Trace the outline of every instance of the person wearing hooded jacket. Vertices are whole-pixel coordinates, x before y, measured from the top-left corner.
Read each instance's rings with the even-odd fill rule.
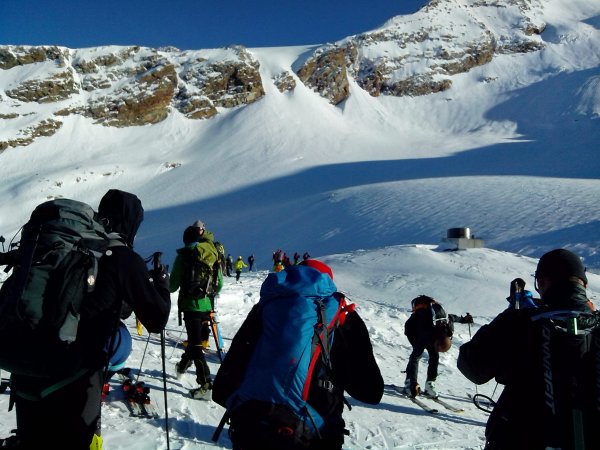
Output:
[[[204,355],[204,350],[209,344],[211,314],[213,307],[213,299],[223,287],[223,275],[218,260],[218,254],[213,242],[214,234],[206,229],[203,222],[197,221],[191,226],[187,227],[183,234],[184,247],[178,249],[172,268],[169,286],[171,293],[179,290],[178,299],[178,311],[183,314],[187,335],[187,345],[179,361],[176,365],[176,375],[180,379],[193,363],[196,369],[196,380],[199,387],[193,391],[193,395],[200,399],[207,395],[212,388],[209,368]],[[186,276],[189,272],[190,256],[195,251],[204,262],[212,269],[211,278],[204,290],[196,292],[190,292]],[[216,280],[214,271],[216,265]]]
[[[11,398],[16,407],[17,430],[10,443],[6,441],[7,448],[30,449],[46,448],[56,437],[58,447],[67,450],[87,450],[93,446],[101,447],[101,438],[99,432],[101,417],[101,399],[105,368],[108,362],[107,346],[119,323],[119,318],[126,318],[134,312],[149,332],[158,333],[163,330],[168,320],[170,309],[170,295],[168,289],[168,275],[163,267],[149,272],[143,259],[133,251],[134,238],[143,218],[143,207],[136,195],[111,188],[102,198],[96,215],[108,231],[119,235],[122,241],[120,245],[111,246],[99,260],[96,286],[91,298],[82,305],[77,340],[78,348],[82,358],[82,369],[68,379],[52,379],[13,375],[11,381]]]
[[[305,260],[299,265],[293,265],[280,272],[269,273],[261,288],[260,300],[252,309],[236,334],[214,381],[213,400],[228,409],[230,416],[229,434],[235,450],[290,450],[294,449],[323,450],[341,449],[347,432],[343,418],[344,392],[363,403],[378,404],[383,396],[383,380],[374,355],[367,328],[351,303],[343,309],[340,324],[333,332],[333,339],[329,353],[332,368],[326,369],[322,358],[317,358],[312,370],[311,383],[301,378],[307,373],[300,369],[292,379],[292,368],[272,361],[283,362],[297,352],[310,358],[310,353],[302,350],[303,346],[311,345],[311,337],[300,341],[294,333],[288,335],[289,330],[307,326],[310,330],[314,329],[318,314],[313,302],[316,297],[324,300],[323,311],[330,314],[338,308],[343,298],[333,281],[333,271],[319,260]],[[296,416],[289,412],[298,407],[294,399],[299,400],[302,384],[310,387],[305,397],[309,418],[299,424]],[[294,361],[293,367],[310,367],[303,357]],[[302,317],[309,319],[307,325],[293,323]],[[315,413],[323,419],[322,425],[317,427]],[[328,373],[329,381],[322,379],[319,374]],[[299,347],[295,351],[288,347]],[[270,425],[263,425],[274,420]]]
[[[566,249],[555,249],[543,255],[539,260],[535,274],[536,289],[542,298],[537,308],[509,308],[478,330],[471,340],[460,347],[457,367],[468,379],[477,384],[484,384],[493,378],[505,386],[489,417],[485,431],[486,443],[485,450],[539,450],[550,448],[573,449],[577,448],[594,449],[600,448],[600,439],[596,429],[600,419],[598,412],[599,404],[589,404],[598,401],[598,389],[580,393],[571,378],[576,367],[586,367],[581,371],[588,379],[588,386],[600,385],[599,360],[600,350],[596,349],[596,363],[580,356],[588,339],[600,340],[600,323],[586,294],[587,279],[584,266],[578,256]],[[584,446],[575,445],[571,427],[577,410],[582,413],[584,429],[581,438],[586,440]],[[578,313],[576,335],[569,333],[563,314],[573,317],[574,311]],[[554,349],[563,350],[554,354]]]

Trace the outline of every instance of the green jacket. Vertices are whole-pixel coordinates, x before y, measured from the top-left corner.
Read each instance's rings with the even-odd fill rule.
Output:
[[[170,276],[169,289],[171,293],[176,292],[180,288],[184,278],[185,260],[182,253],[188,249],[198,246],[200,254],[206,255],[205,260],[212,266],[217,260],[217,251],[213,243],[214,235],[207,230],[203,233],[203,237],[199,242],[189,244],[177,250],[177,254],[173,264]],[[180,290],[178,300],[178,309],[182,312],[188,311],[205,312],[209,312],[212,310],[210,296],[196,298]],[[222,289],[223,283],[223,276],[220,266],[217,271],[217,283],[215,295]]]

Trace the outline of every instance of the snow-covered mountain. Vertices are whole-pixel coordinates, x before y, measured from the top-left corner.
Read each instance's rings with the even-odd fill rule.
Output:
[[[242,46],[194,51],[110,46],[84,49],[0,46],[0,199],[0,233],[10,239],[36,204],[56,196],[73,197],[95,205],[108,188],[126,189],[140,195],[148,213],[136,243],[143,254],[159,248],[171,259],[185,225],[201,217],[231,253],[245,255],[254,252],[265,267],[274,249],[319,255],[408,243],[438,243],[448,228],[468,226],[492,248],[533,256],[562,245],[582,253],[589,267],[600,267],[598,254],[600,213],[594,205],[600,191],[598,145],[600,133],[600,6],[594,0],[435,0],[413,15],[393,17],[380,28],[319,46],[248,49]]]
[[[600,3],[596,0],[434,0],[414,15],[393,17],[380,28],[320,46],[269,48],[229,48],[189,51],[110,46],[85,49],[1,46],[0,55],[0,233],[9,241],[39,202],[61,196],[86,201],[95,207],[108,188],[120,188],[138,194],[147,213],[135,245],[142,257],[162,249],[165,263],[171,263],[185,226],[200,218],[234,256],[255,253],[258,272],[242,274],[241,284],[227,278],[217,306],[226,347],[259,296],[260,286],[270,267],[272,251],[281,248],[289,254],[306,251],[332,265],[336,284],[357,306],[368,327],[385,383],[402,384],[410,346],[402,331],[413,296],[426,293],[439,299],[450,313],[475,315],[473,327],[457,324],[452,349],[442,355],[438,388],[443,398],[465,408],[461,415],[442,410],[435,418],[387,390],[380,405],[370,407],[350,399],[353,409],[344,413],[350,433],[344,449],[482,449],[486,416],[467,397],[479,392],[497,399],[502,388],[493,381],[477,388],[456,370],[458,347],[506,306],[509,282],[519,275],[532,290],[536,258],[551,248],[567,247],[582,255],[592,272],[600,270],[600,179]],[[129,320],[135,348],[128,363],[149,386],[162,418],[144,421],[130,417],[116,382],[103,410],[103,440],[106,449],[148,450],[169,448],[185,450],[232,447],[225,432],[216,446],[210,439],[224,411],[216,403],[193,400],[185,395],[194,382],[193,370],[180,382],[172,376],[180,354],[182,330],[174,306],[167,329],[166,368],[169,435],[165,431],[161,350],[157,335],[136,336],[133,320]],[[489,247],[449,253],[438,247],[448,228],[467,227]],[[0,394],[0,437],[6,437],[15,425],[14,411],[8,412],[9,395]],[[589,296],[599,308],[600,276],[590,272]],[[212,353],[208,360],[213,374],[219,369],[218,359]]]

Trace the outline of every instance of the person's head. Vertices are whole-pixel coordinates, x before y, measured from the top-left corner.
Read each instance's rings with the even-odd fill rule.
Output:
[[[429,308],[431,304],[435,302],[435,299],[429,296],[422,294],[418,296],[411,300],[411,304],[412,312],[414,312],[420,309]]]
[[[104,225],[108,232],[114,232],[121,235],[129,246],[133,247],[133,243],[135,236],[144,217],[144,210],[140,200],[136,195],[116,189],[110,189],[102,198],[99,205],[97,216],[99,221]]]
[[[205,226],[204,222],[200,220],[196,220],[190,227],[194,228],[198,237],[200,237],[204,234],[205,230]]]
[[[536,290],[542,295],[551,285],[568,281],[578,283],[587,286],[588,281],[586,275],[586,270],[580,258],[570,251],[563,249],[555,249],[543,255],[539,260],[535,274]]]
[[[314,259],[305,259],[299,264],[301,265],[310,267],[319,271],[319,272],[327,274],[333,281],[333,274],[332,270],[329,266],[322,262],[318,260]]]
[[[198,231],[197,227],[189,226],[184,230],[183,235],[183,242],[186,246],[190,244],[198,242]]]

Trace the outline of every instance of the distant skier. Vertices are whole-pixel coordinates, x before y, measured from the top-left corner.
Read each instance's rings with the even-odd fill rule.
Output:
[[[251,272],[253,271],[254,264],[255,258],[253,254],[252,254],[247,258],[248,266],[248,271]]]
[[[235,263],[236,279],[236,281],[239,281],[243,268],[248,266],[243,262],[242,256],[238,256],[238,257]]]
[[[233,263],[232,258],[230,254],[228,254],[226,260],[225,264],[226,266],[226,275],[227,277],[231,277],[232,275],[233,267]]]

